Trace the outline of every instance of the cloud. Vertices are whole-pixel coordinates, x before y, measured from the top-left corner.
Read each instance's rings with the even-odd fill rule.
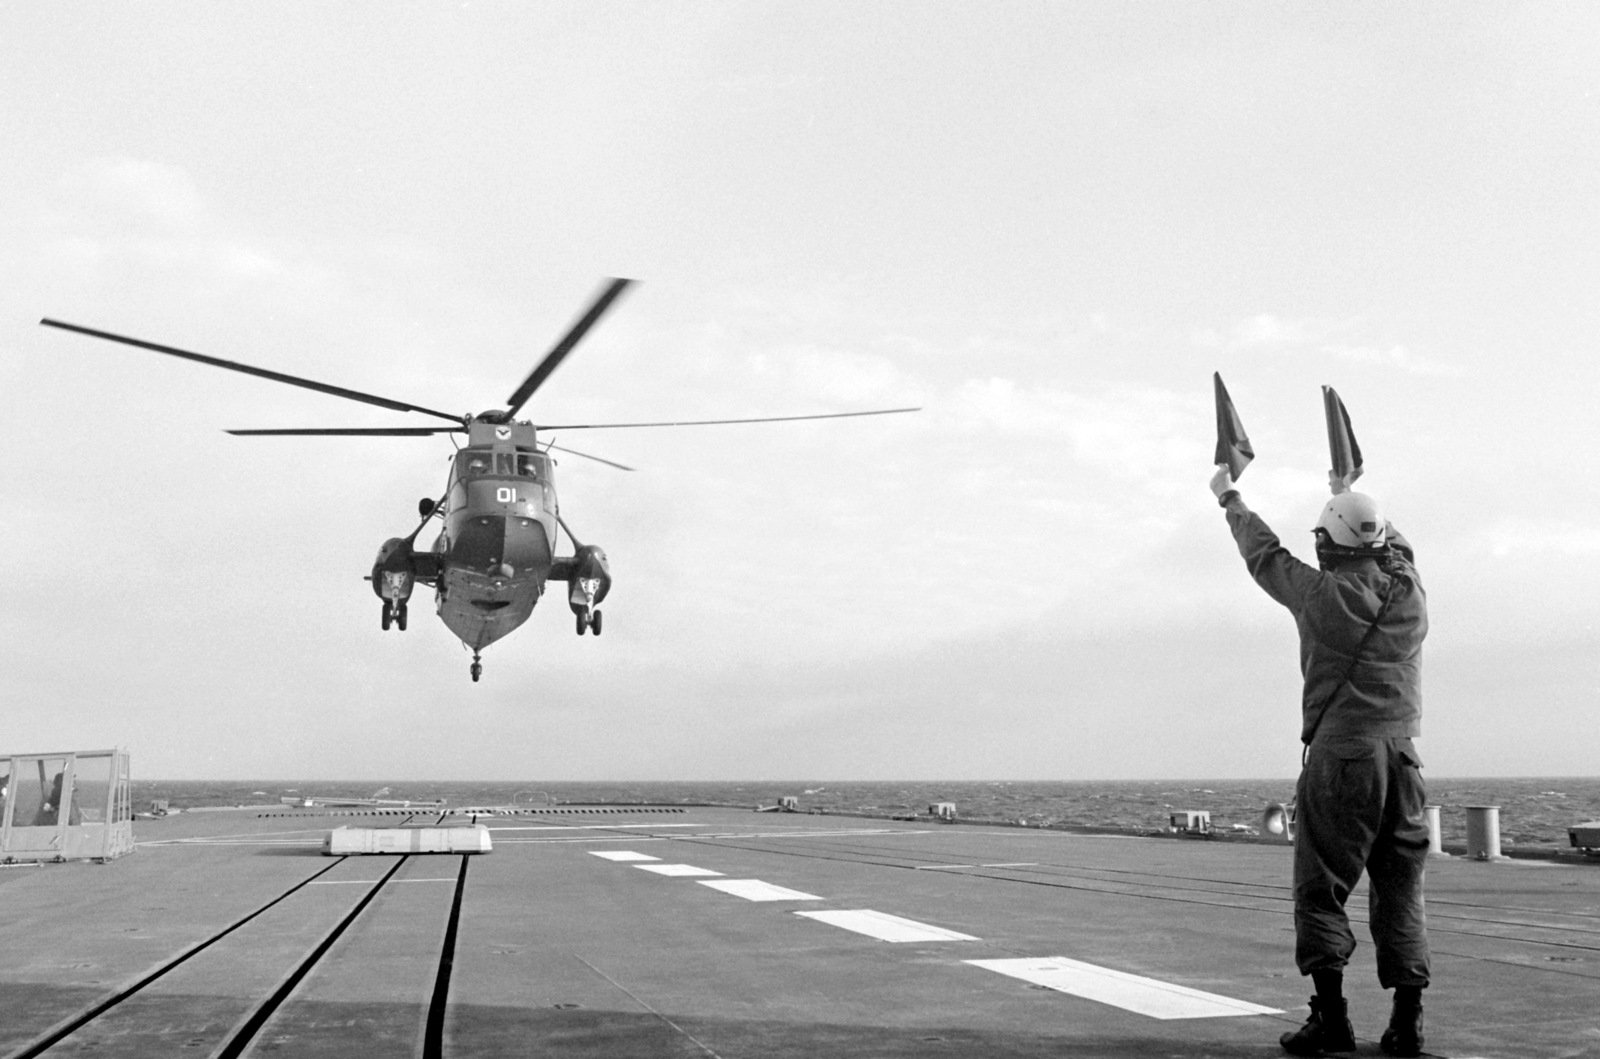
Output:
[[[946,397],[948,414],[959,432],[1062,441],[1067,445],[1064,455],[1077,465],[1123,478],[1159,479],[1168,475],[1170,468],[1192,458],[1196,435],[1203,437],[1209,421],[1208,393],[1200,396],[1129,384],[1108,386],[1089,393],[1053,387],[1025,387],[1010,379],[994,378],[969,380]]]
[[[1235,324],[1231,332],[1234,344],[1250,347],[1299,344],[1314,340],[1316,325],[1304,320],[1288,320],[1268,314],[1261,314]]]
[[[1505,557],[1514,553],[1523,554],[1538,553],[1549,556],[1583,557],[1600,555],[1600,529],[1592,525],[1582,525],[1562,520],[1502,520],[1481,531],[1474,540],[1477,550],[1486,551],[1497,557]]]
[[[914,403],[908,396],[914,389],[910,380],[885,357],[847,352],[816,345],[799,345],[751,355],[746,359],[757,377],[777,378],[794,393],[810,395],[837,406],[840,411],[856,410],[870,403],[903,406]]]
[[[63,189],[70,198],[90,199],[100,206],[150,221],[178,227],[190,227],[203,220],[207,211],[197,186],[185,169],[156,162],[125,157],[99,159],[74,168],[62,179]]]
[[[1193,343],[1203,349],[1252,349],[1298,346],[1317,341],[1326,330],[1325,325],[1313,320],[1290,320],[1271,314],[1258,314],[1239,321],[1224,329],[1204,328],[1193,331],[1191,337]]]
[[[353,244],[264,235],[249,217],[211,206],[202,187],[184,168],[146,159],[113,156],[82,163],[59,176],[50,205],[38,213],[32,225],[30,259],[50,275],[54,290],[74,286],[91,293],[98,304],[113,305],[116,299],[104,296],[107,285],[126,290],[119,277],[131,273],[139,276],[139,297],[151,300],[153,292],[184,305],[203,299],[243,297],[255,306],[269,302],[299,306],[354,298],[365,276],[415,272],[425,265],[404,241],[391,239]]]
[[[1359,329],[1361,321],[1353,319],[1344,321],[1313,318],[1288,318],[1264,312],[1241,320],[1224,329],[1202,328],[1191,332],[1190,341],[1201,350],[1291,352],[1297,355],[1312,353],[1398,371],[1413,376],[1460,377],[1467,373],[1458,365],[1420,355],[1402,342],[1348,342],[1343,336]]]
[[[1395,370],[1414,376],[1450,377],[1461,377],[1467,373],[1456,365],[1419,356],[1403,344],[1394,343],[1387,345],[1347,346],[1330,344],[1322,346],[1323,351],[1343,359]]]

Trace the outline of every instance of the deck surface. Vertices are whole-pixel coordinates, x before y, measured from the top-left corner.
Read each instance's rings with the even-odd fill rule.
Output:
[[[191,812],[136,824],[137,852],[112,863],[0,868],[0,1057],[232,1055],[739,1057],[899,1056],[1278,1056],[1277,1036],[1303,1022],[1309,984],[1294,971],[1288,847],[719,809],[580,810],[490,818],[493,853],[324,857],[322,839],[334,826],[395,826],[405,819],[262,809]],[[1435,984],[1425,996],[1429,1054],[1460,1057],[1600,1056],[1600,862],[1442,859],[1430,862],[1427,898]],[[1346,980],[1361,1055],[1376,1055],[1389,1001],[1375,981],[1363,886],[1350,902],[1360,944]]]

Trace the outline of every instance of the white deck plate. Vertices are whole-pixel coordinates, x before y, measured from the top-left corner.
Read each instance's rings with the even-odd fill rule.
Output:
[[[964,962],[1058,991],[1161,1020],[1279,1014],[1280,1010],[1062,957],[970,960]]]
[[[889,942],[899,943],[912,942],[980,940],[973,936],[872,910],[825,910],[812,912],[802,911],[795,914]]]
[[[822,900],[820,896],[786,888],[755,879],[725,879],[721,880],[702,880],[699,884],[754,902],[783,901],[811,901]]]
[[[640,863],[633,866],[639,869],[666,876],[677,877],[715,876],[720,876],[724,873],[685,864],[646,864]]]
[[[660,858],[633,851],[590,851],[591,855],[614,862],[649,862],[658,861]]]

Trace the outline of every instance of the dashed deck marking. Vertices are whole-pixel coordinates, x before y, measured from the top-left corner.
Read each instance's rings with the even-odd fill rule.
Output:
[[[974,936],[871,910],[824,910],[820,911],[801,911],[794,914],[889,942],[900,943],[911,942],[980,940]]]
[[[758,902],[791,900],[804,901],[823,900],[819,896],[786,888],[755,879],[731,879],[729,880],[703,880],[699,884],[751,901]]]
[[[615,862],[643,862],[658,861],[660,858],[633,851],[588,851],[594,856]]]
[[[633,864],[638,869],[666,876],[677,877],[720,876],[724,873],[685,864],[641,864]]]
[[[1280,1010],[1062,957],[970,960],[964,962],[1058,991],[1162,1020],[1177,1019],[1277,1014]]]

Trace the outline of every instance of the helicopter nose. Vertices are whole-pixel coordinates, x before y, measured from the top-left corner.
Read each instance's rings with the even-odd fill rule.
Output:
[[[453,560],[490,576],[510,579],[519,576],[537,575],[538,568],[548,568],[551,562],[551,549],[544,527],[538,521],[516,518],[482,517],[472,520],[462,528],[452,550]]]

